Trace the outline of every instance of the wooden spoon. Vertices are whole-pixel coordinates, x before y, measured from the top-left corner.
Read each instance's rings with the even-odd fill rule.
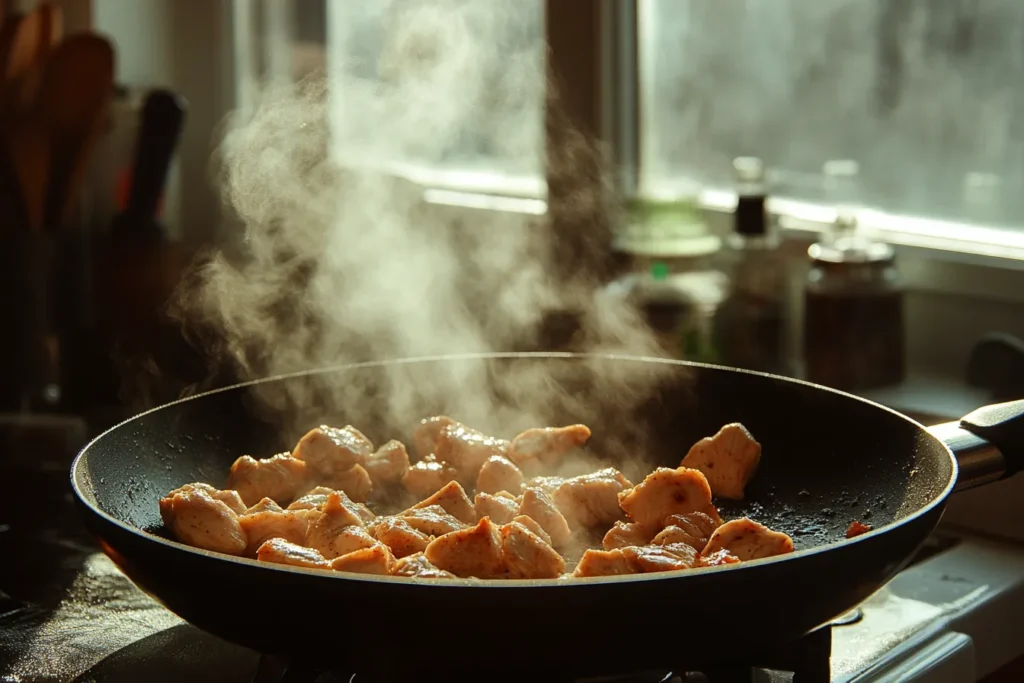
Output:
[[[115,60],[114,49],[108,40],[94,34],[80,33],[70,36],[58,45],[47,62],[39,94],[38,111],[52,146],[50,151],[51,171],[46,195],[44,224],[47,229],[56,230],[64,226],[69,218],[82,185],[93,148],[97,140],[113,94],[114,64]]]

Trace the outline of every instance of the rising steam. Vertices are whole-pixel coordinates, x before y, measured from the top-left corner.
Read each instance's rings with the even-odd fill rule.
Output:
[[[642,355],[656,354],[654,343],[628,305],[597,296],[598,281],[584,252],[597,250],[597,231],[570,236],[586,248],[570,260],[547,220],[481,213],[467,220],[423,201],[422,188],[388,171],[386,163],[472,164],[474,157],[496,159],[505,166],[542,169],[544,64],[541,46],[540,13],[533,3],[492,0],[449,0],[445,2],[330,3],[350,14],[332,43],[344,45],[374,29],[372,58],[331,59],[327,75],[264,91],[257,107],[230,122],[221,147],[224,197],[246,228],[240,249],[219,252],[206,261],[182,296],[183,309],[215,331],[213,348],[249,379],[344,363],[451,354],[517,350],[533,344],[544,312],[564,308],[584,311],[578,348]],[[650,370],[614,372],[596,365],[557,369],[528,363],[501,369],[482,360],[451,365],[398,365],[374,378],[376,420],[393,429],[406,429],[423,416],[426,405],[439,406],[464,422],[508,437],[523,427],[547,424],[585,400],[564,388],[585,371],[591,388],[628,406],[646,397],[653,381]],[[262,397],[276,414],[291,416],[290,430],[305,430],[329,406],[346,416],[359,413],[371,388],[330,374],[282,394],[277,386]],[[581,178],[570,210],[577,216],[606,216],[606,195],[593,187],[593,169],[601,168],[598,148],[567,127],[572,152],[555,161],[560,179]]]

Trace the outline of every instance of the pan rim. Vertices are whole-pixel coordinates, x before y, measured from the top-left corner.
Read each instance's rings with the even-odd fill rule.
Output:
[[[428,585],[465,588],[558,588],[575,585],[586,586],[670,579],[734,571],[777,564],[835,549],[865,543],[897,527],[924,516],[943,505],[955,487],[959,472],[958,463],[950,448],[926,427],[903,413],[861,396],[799,379],[757,371],[685,360],[612,353],[530,352],[489,352],[478,353],[446,354],[378,360],[342,364],[298,371],[238,383],[185,397],[145,410],[110,427],[89,441],[74,458],[70,471],[72,489],[79,502],[104,521],[145,540],[212,559],[226,561],[264,571],[281,571],[342,580],[403,585]],[[125,522],[102,510],[82,488],[80,464],[91,448],[109,434],[149,414],[186,402],[221,393],[274,382],[322,374],[402,364],[467,360],[509,360],[517,359],[613,360],[663,364],[758,376],[831,393],[877,408],[916,427],[940,443],[949,460],[951,474],[943,489],[926,504],[909,514],[858,536],[775,556],[726,565],[630,575],[544,579],[439,579],[361,574],[274,564],[202,549],[152,534]]]

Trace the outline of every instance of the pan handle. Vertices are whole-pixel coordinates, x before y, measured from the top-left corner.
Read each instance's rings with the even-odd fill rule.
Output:
[[[956,488],[960,490],[974,487],[1011,476],[1024,469],[1024,399],[986,406],[973,411],[958,422],[945,423],[929,428],[930,432],[945,442],[957,458],[960,470]]]

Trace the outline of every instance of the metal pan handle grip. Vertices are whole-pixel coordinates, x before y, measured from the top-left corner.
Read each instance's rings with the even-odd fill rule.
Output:
[[[1006,403],[994,404],[980,408],[956,422],[950,422],[929,427],[928,431],[940,439],[951,449],[960,467],[955,489],[962,490],[986,484],[1011,476],[1024,468],[1024,399]]]
[[[1011,476],[1024,468],[1024,399],[985,406],[974,411],[961,419],[960,424],[961,428],[988,442],[1000,451],[1005,461],[1005,476]]]

